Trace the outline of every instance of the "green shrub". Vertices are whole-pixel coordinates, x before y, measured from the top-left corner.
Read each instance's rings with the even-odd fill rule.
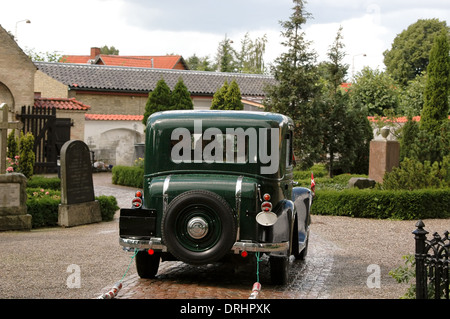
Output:
[[[383,179],[382,189],[399,190],[397,189],[409,190],[429,188],[441,188],[450,187],[450,156],[445,156],[442,162],[435,162],[432,164],[428,161],[422,162],[415,160],[406,158],[400,163],[400,167],[396,167],[390,172],[386,173]]]
[[[29,179],[33,174],[33,168],[35,160],[35,155],[33,150],[34,140],[34,136],[29,132],[24,135],[22,132],[19,141],[19,154],[20,158],[19,163],[19,171]]]
[[[50,190],[45,190],[41,188],[27,188],[27,192],[28,198],[26,203],[27,205],[27,211],[32,217],[32,228],[47,227],[57,226],[58,218],[58,207],[61,201],[60,195],[60,191]]]
[[[36,175],[27,180],[27,187],[30,188],[39,188],[55,190],[60,190],[61,188],[61,181],[58,177],[50,178],[42,176],[36,176]]]
[[[103,195],[96,197],[96,199],[100,205],[101,213],[102,217],[102,221],[109,221],[113,220],[116,211],[119,209],[116,198],[113,196],[107,196]]]
[[[411,220],[431,218],[450,218],[450,188],[443,189],[431,189],[408,191],[397,191],[365,189],[366,190],[351,189],[340,191],[323,190],[316,192],[312,209],[312,213],[320,215],[346,216],[362,218],[392,219],[403,220]]]
[[[141,188],[143,187],[144,174],[144,170],[142,167],[132,166],[114,166],[112,170],[112,183],[119,185]]]

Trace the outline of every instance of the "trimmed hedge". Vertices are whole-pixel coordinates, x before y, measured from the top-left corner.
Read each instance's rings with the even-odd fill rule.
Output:
[[[58,207],[61,202],[60,191],[50,190],[45,190],[41,188],[27,188],[27,213],[32,216],[32,228],[49,227],[53,227],[58,225]],[[119,209],[116,198],[113,196],[104,196],[99,196],[94,198],[99,201],[102,221],[109,221],[113,220],[114,215],[117,209]]]
[[[143,187],[144,173],[144,168],[136,166],[114,166],[112,170],[112,184],[127,186],[141,188]]]
[[[61,188],[61,182],[60,178],[56,177],[48,178],[49,177],[40,176],[36,176],[36,175],[27,180],[27,187],[30,188],[39,188],[55,190],[60,190]]]
[[[366,189],[365,190],[353,189],[338,191],[317,191],[312,208],[312,214],[322,215],[345,216],[364,218],[410,220],[433,218],[450,218],[450,188],[443,189],[428,189],[409,191],[398,190],[394,191]]]

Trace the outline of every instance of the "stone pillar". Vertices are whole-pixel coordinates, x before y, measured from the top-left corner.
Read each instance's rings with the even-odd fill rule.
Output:
[[[384,174],[391,171],[393,167],[398,167],[399,163],[400,145],[398,141],[385,140],[372,140],[370,143],[369,171],[369,178],[374,180],[377,182],[382,183],[383,181]]]
[[[26,187],[27,179],[22,173],[10,173],[8,174],[0,174],[0,231],[7,230],[30,230],[32,227],[32,216],[27,213],[27,209],[26,202],[27,198]]]

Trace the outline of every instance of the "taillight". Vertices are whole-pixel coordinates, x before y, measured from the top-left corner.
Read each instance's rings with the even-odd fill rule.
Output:
[[[142,194],[141,191],[137,191],[135,194],[135,196],[132,201],[132,207],[135,208],[141,208],[143,204]]]
[[[263,202],[261,206],[262,211],[265,212],[270,212],[272,209],[272,204],[269,202]]]
[[[272,203],[268,201],[272,198],[271,197],[270,194],[265,193],[263,197],[264,201],[261,205],[261,208],[262,212],[271,212],[272,210]]]
[[[270,201],[271,199],[271,195],[267,193],[262,196],[263,203],[262,201],[261,206],[261,212],[257,214],[256,219],[256,220],[260,225],[265,226],[271,226],[275,224],[278,218],[276,214],[272,212],[273,205]]]

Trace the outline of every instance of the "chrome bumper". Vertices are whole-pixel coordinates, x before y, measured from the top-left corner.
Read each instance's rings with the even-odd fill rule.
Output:
[[[239,241],[234,244],[231,250],[236,254],[242,251],[253,252],[281,252],[289,250],[289,242],[275,243],[255,243],[251,242]],[[162,243],[161,238],[156,238],[154,237],[149,239],[145,239],[119,238],[119,242],[121,246],[129,248],[140,249],[151,249],[160,250],[164,252],[167,252],[167,247]]]

